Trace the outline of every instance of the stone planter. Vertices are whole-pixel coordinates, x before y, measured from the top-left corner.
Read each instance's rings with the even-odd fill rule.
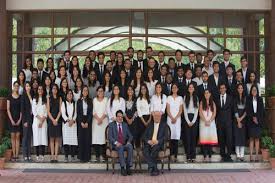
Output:
[[[12,149],[7,149],[4,156],[6,161],[10,161],[12,156]]]
[[[268,162],[270,158],[270,156],[269,149],[261,149],[262,157],[264,162]]]

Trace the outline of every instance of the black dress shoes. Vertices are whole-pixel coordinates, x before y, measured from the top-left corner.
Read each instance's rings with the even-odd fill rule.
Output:
[[[127,171],[123,168],[125,167],[121,168],[121,175],[123,176],[127,176]]]
[[[132,175],[132,172],[130,167],[126,167],[126,171],[127,175],[130,175],[128,176]]]

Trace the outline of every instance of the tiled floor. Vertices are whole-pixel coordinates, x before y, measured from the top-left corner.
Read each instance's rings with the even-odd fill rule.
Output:
[[[190,183],[236,183],[275,183],[275,171],[269,170],[253,170],[246,172],[234,172],[218,173],[214,172],[208,173],[194,173],[170,172],[171,173],[165,172],[164,174],[157,177],[151,177],[146,173],[139,174],[135,174],[132,176],[122,177],[117,173],[113,175],[109,172],[85,173],[48,173],[44,172],[38,173],[25,173],[21,170],[0,170],[1,177],[0,178],[0,183],[84,183],[88,182],[103,183],[138,183],[142,182],[149,183]]]

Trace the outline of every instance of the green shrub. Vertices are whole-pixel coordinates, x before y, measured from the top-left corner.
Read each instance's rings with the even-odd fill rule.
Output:
[[[0,88],[0,97],[7,97],[9,93],[9,90],[6,88]]]
[[[2,144],[5,145],[7,149],[10,149],[11,147],[11,141],[10,137],[6,136],[2,138]]]
[[[6,145],[2,144],[0,146],[0,157],[4,157],[5,152],[7,148],[6,149]]]
[[[263,149],[268,149],[270,146],[271,145],[273,144],[273,141],[271,137],[267,136],[263,136],[262,138],[261,136],[261,144]]]
[[[272,145],[271,144],[269,148],[270,156],[271,158],[275,158],[275,145],[273,144]]]

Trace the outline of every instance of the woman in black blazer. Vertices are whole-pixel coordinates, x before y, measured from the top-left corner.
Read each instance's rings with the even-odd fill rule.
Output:
[[[32,123],[33,119],[32,114],[32,103],[31,105],[32,100],[31,91],[31,83],[27,81],[25,84],[24,91],[21,98],[21,110],[22,116],[23,132],[22,145],[22,149],[23,153],[24,161],[31,161],[31,146],[32,128]]]
[[[256,156],[253,160],[258,162],[259,144],[259,139],[261,134],[261,130],[263,125],[264,115],[264,109],[263,100],[259,95],[258,89],[256,85],[251,85],[250,95],[247,99],[246,107],[247,119],[248,131],[248,135],[250,139],[250,159],[252,162],[252,157],[254,148],[254,144],[255,144]]]
[[[79,158],[81,162],[86,162],[90,161],[91,157],[91,135],[92,115],[92,110],[93,112],[92,105],[92,101],[89,97],[89,90],[88,86],[85,85],[82,89],[81,96],[77,103],[77,119],[76,119],[78,126],[78,134],[79,154]]]

